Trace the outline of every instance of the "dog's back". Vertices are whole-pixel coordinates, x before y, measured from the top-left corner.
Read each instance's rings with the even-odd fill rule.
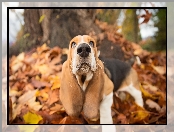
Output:
[[[108,74],[111,74],[111,78],[110,78],[114,84],[114,91],[118,90],[118,89],[120,86],[123,80],[125,79],[126,75],[128,75],[131,68],[131,65],[129,63],[121,61],[117,59],[111,58],[107,58],[99,57],[103,62],[105,67],[109,70],[110,73]]]

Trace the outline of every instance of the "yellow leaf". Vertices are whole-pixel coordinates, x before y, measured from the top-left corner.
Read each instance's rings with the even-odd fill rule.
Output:
[[[34,132],[37,127],[38,129],[38,125],[18,125],[21,132]]]
[[[39,81],[40,79],[40,77],[38,75],[34,78]]]
[[[145,65],[143,64],[140,65],[141,69],[145,70],[143,69],[145,69]]]
[[[53,87],[52,85],[51,90],[53,90],[59,88],[60,88],[60,82],[61,84],[59,76],[56,76],[50,81],[53,82]]]
[[[26,38],[30,36],[30,33],[27,33],[23,35],[23,38]]]
[[[39,23],[41,23],[45,17],[45,15],[42,15],[39,20]]]
[[[56,82],[56,84],[55,82],[51,88],[51,90],[53,90],[59,88],[60,88],[60,82]]]
[[[156,95],[151,94],[145,90],[142,86],[141,84],[140,86],[140,90],[141,90],[143,95],[147,98],[150,98],[154,100],[158,98]]]
[[[137,122],[138,121],[140,121],[146,118],[149,114],[148,112],[143,110],[139,110],[139,111],[132,112],[131,115],[133,118],[133,120]]]
[[[23,116],[23,118],[25,122],[25,123],[30,124],[38,124],[40,120],[41,121],[43,118],[39,115],[34,113],[28,112]]]
[[[36,94],[37,98],[39,96],[43,97],[43,100],[46,101],[47,100],[49,96],[47,95],[49,94],[43,91],[38,91]]]

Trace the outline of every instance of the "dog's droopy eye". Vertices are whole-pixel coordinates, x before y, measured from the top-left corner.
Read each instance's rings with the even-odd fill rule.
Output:
[[[71,43],[71,48],[75,48],[76,47],[76,43],[74,42]]]
[[[89,43],[90,46],[94,47],[94,43],[95,42],[91,41]]]

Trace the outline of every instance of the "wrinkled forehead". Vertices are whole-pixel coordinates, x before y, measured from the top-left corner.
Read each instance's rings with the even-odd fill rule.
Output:
[[[75,37],[70,41],[70,45],[73,41],[74,42],[77,44],[84,43],[90,43],[88,42],[93,41],[95,44],[95,40],[91,37],[87,35],[79,35]]]

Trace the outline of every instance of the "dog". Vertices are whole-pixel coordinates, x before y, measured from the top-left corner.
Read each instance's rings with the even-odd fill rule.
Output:
[[[63,64],[62,69],[62,73],[60,91],[60,99],[65,109],[66,113],[70,116],[79,116],[82,111],[85,117],[92,120],[100,116],[100,124],[113,124],[111,113],[111,108],[113,101],[113,95],[114,89],[118,91],[124,91],[128,92],[135,98],[135,102],[140,106],[143,107],[143,103],[142,94],[139,88],[139,84],[137,74],[133,68],[126,63],[115,59],[111,59],[99,58],[99,51],[98,53],[95,40],[91,37],[87,35],[78,35],[71,40],[69,44],[69,51],[67,59]]]

